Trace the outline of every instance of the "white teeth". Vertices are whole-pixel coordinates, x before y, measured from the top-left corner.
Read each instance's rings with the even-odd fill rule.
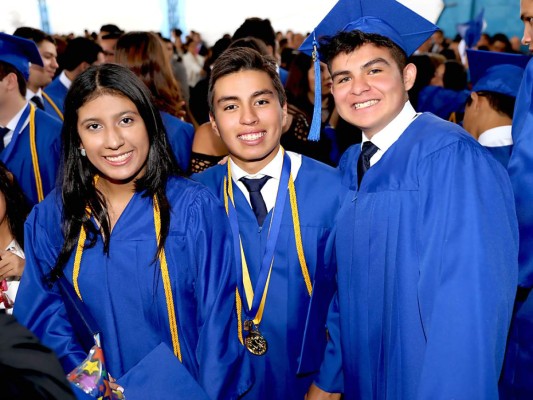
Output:
[[[354,107],[357,109],[365,108],[376,104],[378,103],[378,100],[371,100],[361,103],[356,103]]]
[[[239,138],[240,139],[246,141],[253,141],[258,139],[262,137],[267,133],[263,131],[264,132],[258,132],[240,135]]]
[[[120,162],[125,160],[130,156],[132,152],[131,151],[117,156],[107,156],[106,159],[112,162]]]

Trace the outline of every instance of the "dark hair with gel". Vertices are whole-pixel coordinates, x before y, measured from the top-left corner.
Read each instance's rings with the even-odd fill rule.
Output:
[[[234,73],[241,71],[255,70],[267,73],[271,79],[279,99],[281,106],[285,105],[287,101],[285,90],[279,76],[275,60],[268,56],[264,56],[254,49],[247,47],[237,47],[233,48],[229,48],[217,59],[213,65],[209,83],[208,100],[210,111],[214,114],[214,88],[217,80]]]
[[[402,76],[404,68],[407,64],[407,55],[401,48],[390,39],[382,35],[373,33],[366,33],[359,30],[352,30],[354,31],[340,32],[333,36],[326,36],[320,40],[320,59],[327,64],[331,72],[331,60],[340,54],[350,54],[365,44],[372,44],[378,47],[389,49],[391,55],[398,67]]]

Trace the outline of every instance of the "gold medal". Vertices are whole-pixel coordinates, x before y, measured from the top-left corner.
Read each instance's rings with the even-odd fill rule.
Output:
[[[257,356],[262,356],[267,352],[268,346],[267,341],[255,326],[251,320],[247,320],[244,324],[244,329],[249,332],[244,340],[245,346],[249,352]]]

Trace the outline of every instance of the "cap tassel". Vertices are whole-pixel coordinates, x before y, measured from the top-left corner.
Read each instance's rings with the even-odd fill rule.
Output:
[[[320,61],[318,52],[317,48],[318,44],[315,37],[313,43],[313,53],[312,55],[314,67],[315,83],[315,90],[314,105],[312,121],[309,134],[308,136],[308,140],[313,141],[319,141],[320,139],[322,116],[322,107],[321,84],[321,80]]]

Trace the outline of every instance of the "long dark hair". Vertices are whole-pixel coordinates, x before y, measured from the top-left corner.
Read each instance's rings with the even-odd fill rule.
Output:
[[[24,246],[24,223],[31,208],[30,204],[25,196],[14,175],[10,172],[2,161],[0,161],[0,191],[3,195],[5,200],[6,212],[7,219],[10,231],[19,245],[23,248]]]
[[[177,172],[177,164],[168,144],[166,132],[159,112],[151,99],[151,94],[141,80],[126,67],[115,64],[104,64],[99,66],[92,66],[74,80],[65,100],[64,121],[62,131],[62,162],[61,191],[63,210],[63,232],[65,240],[50,277],[52,282],[59,277],[77,243],[81,227],[85,228],[89,242],[88,247],[92,247],[96,244],[97,236],[101,235],[104,242],[104,253],[109,253],[110,223],[104,196],[94,185],[94,177],[98,172],[86,157],[80,156],[79,150],[81,143],[77,128],[78,118],[78,110],[86,103],[102,95],[107,94],[126,97],[134,103],[144,121],[149,137],[150,147],[146,163],[146,173],[135,181],[135,192],[142,192],[143,197],[156,196],[159,204],[161,216],[161,235],[158,248],[158,254],[162,249],[168,233],[170,220],[170,207],[166,194],[166,180]],[[100,227],[99,230],[86,215],[87,206]]]
[[[137,32],[129,32],[121,36],[117,42],[115,52],[115,62],[127,67],[139,77],[149,89],[153,96],[153,100],[159,109],[177,117],[180,117],[182,94],[179,82],[174,77],[168,57],[161,40],[155,33],[139,31]]]

